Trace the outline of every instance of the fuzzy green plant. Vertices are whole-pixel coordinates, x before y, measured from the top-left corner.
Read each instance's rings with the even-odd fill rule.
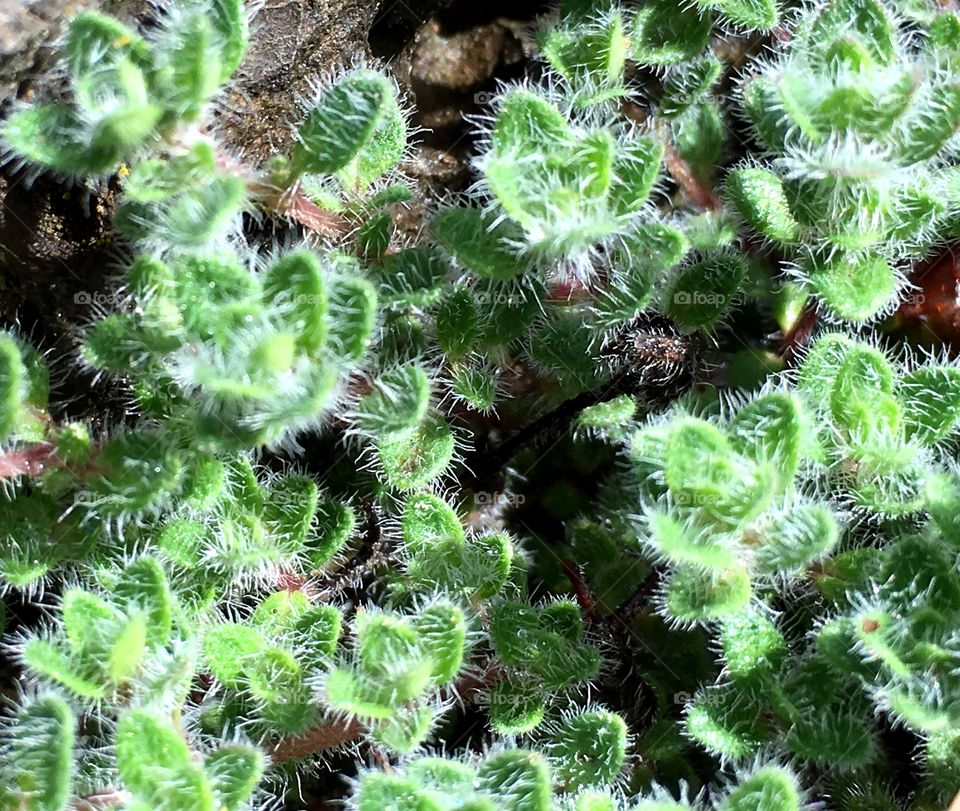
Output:
[[[804,359],[798,373],[798,387],[815,409],[824,475],[832,481],[835,492],[845,494],[854,508],[886,516],[900,516],[923,508],[927,483],[943,459],[941,452],[957,429],[960,372],[955,364],[931,358],[909,358],[897,364],[880,348],[852,340],[843,334],[830,333],[818,339]]]
[[[106,292],[75,290],[76,326],[50,342],[28,307],[0,333],[0,687],[8,699],[0,723],[0,811],[253,811],[332,801],[358,811],[799,811],[944,811],[960,786],[960,464],[960,373],[955,348],[922,345],[917,328],[957,323],[951,246],[957,232],[960,19],[953,10],[919,1],[831,0],[781,6],[768,0],[563,0],[524,42],[535,54],[523,81],[500,84],[472,129],[471,184],[437,195],[406,175],[415,137],[405,88],[385,66],[363,60],[316,78],[284,145],[255,166],[222,133],[219,113],[257,25],[235,0],[180,1],[156,6],[141,27],[89,10],[73,18],[60,45],[58,96],[14,103],[0,130],[12,171],[109,191],[119,273]],[[921,288],[889,321],[909,280]]]
[[[937,242],[954,235],[957,173],[950,163],[960,119],[960,109],[955,62],[957,42],[949,33],[956,18],[945,14],[923,39],[907,37],[895,10],[876,0],[836,0],[799,19],[789,43],[742,82],[741,105],[769,157],[734,169],[725,180],[725,194],[753,232],[787,252],[806,288],[842,320],[864,322],[885,309],[902,286],[903,254],[924,254]]]
[[[832,551],[839,537],[839,522],[830,505],[805,494],[798,476],[814,450],[811,417],[800,398],[790,392],[771,392],[757,397],[718,422],[683,414],[648,426],[633,434],[629,452],[641,485],[641,499],[646,502],[646,536],[652,552],[670,564],[671,573],[663,594],[663,608],[669,618],[682,623],[710,621],[737,614],[751,602],[758,584],[799,572]]]

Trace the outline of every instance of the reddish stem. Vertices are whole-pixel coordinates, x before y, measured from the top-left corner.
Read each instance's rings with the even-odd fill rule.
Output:
[[[672,177],[693,205],[704,211],[719,210],[722,206],[722,201],[716,193],[698,180],[690,166],[681,156],[672,142],[668,139],[664,139],[665,153],[665,164]]]
[[[324,209],[312,201],[298,188],[294,188],[281,193],[275,200],[274,210],[281,216],[285,216],[309,230],[324,236],[341,236],[351,231],[351,225],[349,221],[336,213]]]
[[[817,325],[818,315],[816,304],[811,302],[807,304],[805,308],[789,331],[785,335],[778,352],[788,366],[792,366],[800,353],[807,345]]]
[[[596,604],[585,581],[582,576],[580,569],[574,561],[565,559],[560,562],[564,573],[572,585],[576,599],[580,606],[588,617],[594,622],[598,619]]]
[[[42,442],[20,449],[12,450],[0,455],[0,480],[22,476],[34,476],[40,474],[50,467],[59,467],[65,463],[57,455],[55,446],[48,442]]]
[[[687,161],[678,153],[665,123],[661,123],[655,127],[664,146],[664,163],[671,176],[693,205],[703,211],[722,209],[722,201],[716,193],[697,178]],[[623,114],[636,123],[646,126],[650,123],[648,113],[635,103],[628,101],[622,105]]]
[[[100,809],[106,809],[122,807],[130,801],[130,796],[126,791],[120,790],[110,790],[80,798],[75,802],[74,807],[77,811],[100,811]]]
[[[315,727],[297,736],[284,739],[276,743],[269,752],[273,765],[277,765],[312,755],[347,744],[359,741],[367,731],[366,727],[354,718],[343,722],[333,722]],[[441,693],[443,699],[448,699],[453,695],[458,695],[463,699],[472,698],[499,680],[503,673],[497,667],[484,671],[481,676],[465,676],[458,680],[454,689],[444,688]]]
[[[359,740],[367,730],[358,720],[352,719],[339,723],[332,723],[316,727],[298,736],[283,739],[274,746],[270,752],[273,765],[278,765]]]

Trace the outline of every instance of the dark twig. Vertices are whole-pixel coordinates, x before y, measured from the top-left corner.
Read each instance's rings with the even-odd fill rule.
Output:
[[[595,624],[599,619],[596,603],[582,575],[580,568],[575,561],[568,559],[562,559],[561,566],[565,575],[570,582],[578,603],[591,622]]]
[[[816,304],[812,302],[808,302],[804,309],[782,340],[778,353],[788,366],[792,366],[809,342],[812,335],[816,328],[818,320],[818,312]]]

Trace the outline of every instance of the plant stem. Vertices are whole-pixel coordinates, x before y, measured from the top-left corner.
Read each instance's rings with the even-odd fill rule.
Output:
[[[286,738],[277,743],[269,752],[273,765],[278,765],[357,741],[367,732],[366,727],[354,718],[343,722],[335,722],[315,727],[297,736]]]
[[[35,476],[39,475],[49,468],[62,466],[63,462],[57,455],[55,446],[48,442],[41,442],[21,449],[12,450],[0,455],[0,481],[21,476]]]

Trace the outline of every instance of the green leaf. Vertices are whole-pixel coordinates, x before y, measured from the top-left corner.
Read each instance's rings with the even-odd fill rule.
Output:
[[[246,664],[266,647],[266,641],[256,629],[235,623],[224,623],[213,628],[205,635],[203,645],[206,662],[211,673],[225,685],[234,689],[242,688]]]
[[[387,809],[394,811],[433,811],[438,807],[421,796],[419,781],[398,776],[376,772],[364,775],[355,799],[357,811],[383,811]]]
[[[54,171],[76,176],[104,174],[113,170],[120,159],[115,150],[109,148],[94,150],[87,141],[81,140],[81,123],[74,109],[65,105],[58,104],[30,107],[16,112],[9,117],[3,126],[3,137],[13,152],[38,165]]]
[[[497,393],[497,377],[495,372],[471,366],[461,365],[452,370],[452,389],[456,396],[461,399],[473,410],[483,412],[491,411],[496,401]]]
[[[785,491],[790,487],[797,472],[807,439],[807,428],[800,400],[794,395],[783,391],[757,397],[740,409],[731,421],[727,429],[730,444],[733,449],[759,463],[771,463],[777,475],[780,490]]]
[[[425,607],[413,621],[422,646],[428,653],[434,664],[433,677],[435,682],[440,685],[450,683],[458,674],[463,662],[467,632],[467,620],[462,610],[451,604],[439,603]]]
[[[780,18],[779,11],[775,0],[696,0],[700,5],[706,8],[715,8],[720,10],[721,14],[736,26],[746,31],[766,31],[776,26]]]
[[[13,431],[19,419],[27,395],[28,387],[27,371],[24,365],[18,344],[12,336],[0,332],[0,441],[5,440]]]
[[[300,733],[313,722],[316,713],[309,687],[304,680],[303,671],[299,663],[290,652],[280,647],[267,647],[245,659],[244,668],[247,679],[247,688],[252,696],[258,703],[258,710],[265,723],[271,728],[282,735]]]
[[[293,630],[295,638],[300,639],[309,652],[304,655],[304,661],[309,664],[314,662],[324,664],[334,655],[340,638],[342,623],[341,611],[332,605],[320,605],[311,607],[298,616]]]
[[[610,712],[588,711],[568,718],[550,736],[546,747],[556,781],[567,791],[574,791],[591,786],[603,786],[614,783],[624,765],[626,757],[628,731],[626,723],[619,715]]]
[[[671,617],[684,622],[709,622],[736,614],[748,604],[752,596],[752,586],[748,573],[740,568],[732,568],[720,574],[708,574],[691,567],[676,568],[670,577],[665,594],[665,606]]]
[[[741,89],[742,105],[754,128],[758,141],[768,150],[778,152],[783,151],[790,131],[790,119],[784,115],[777,87],[766,75],[760,73],[745,82]]]
[[[622,81],[629,43],[622,13],[615,9],[602,18],[568,29],[560,27],[548,30],[541,41],[541,53],[554,69],[569,81],[585,82],[598,87],[616,85]]]
[[[424,420],[430,401],[430,381],[426,372],[419,366],[404,366],[385,372],[374,382],[372,391],[361,399],[357,406],[357,425],[374,436],[380,436],[386,433],[416,428]]]
[[[903,406],[903,419],[907,436],[925,445],[932,445],[942,441],[953,433],[960,418],[960,369],[952,366],[921,366],[905,374],[899,382],[898,399]]]
[[[32,639],[24,646],[23,661],[28,668],[41,676],[52,680],[62,685],[81,698],[97,700],[104,698],[106,691],[104,686],[83,674],[75,663],[61,650],[51,643],[38,639]]]
[[[466,543],[465,535],[457,512],[440,498],[429,493],[416,493],[408,499],[403,514],[401,524],[404,541],[408,551],[413,556],[429,555],[433,554],[437,544],[453,539],[458,546]]]
[[[760,513],[771,498],[772,465],[759,465],[736,453],[721,430],[708,422],[695,418],[680,418],[670,427],[665,448],[664,477],[675,505],[693,516],[707,518],[722,528],[736,528]]]
[[[632,45],[631,54],[633,59],[641,64],[662,65],[679,63],[697,56],[707,45],[712,22],[711,15],[694,6],[680,7],[668,0],[655,0],[642,5],[637,11],[631,41]]]
[[[960,82],[949,82],[935,85],[930,92],[929,97],[916,111],[905,132],[903,142],[900,146],[901,159],[909,164],[933,159],[946,149],[947,143],[957,132],[960,127]]]
[[[723,758],[742,760],[755,754],[762,744],[765,731],[758,716],[755,703],[741,690],[732,681],[717,687],[711,687],[701,691],[686,712],[685,731],[694,740],[710,752]]]
[[[433,246],[422,245],[388,254],[383,258],[382,268],[375,271],[381,299],[399,307],[426,307],[440,298],[448,272],[447,263]]]
[[[266,766],[266,759],[260,751],[249,746],[236,744],[222,747],[206,757],[203,766],[215,798],[216,811],[239,811],[249,799],[260,780]]]
[[[147,623],[146,643],[151,646],[162,646],[168,643],[172,630],[174,603],[165,572],[160,564],[155,558],[145,556],[138,559],[126,567],[111,592],[115,604],[126,614],[139,610],[144,612]]]
[[[83,11],[74,17],[69,26],[65,50],[66,61],[75,81],[100,76],[114,68],[121,59],[128,58],[141,66],[148,66],[151,56],[147,42],[135,32],[114,17],[94,11]]]
[[[791,728],[785,743],[790,751],[802,758],[821,763],[825,766],[853,769],[867,766],[876,755],[875,744],[871,734],[868,721],[852,713],[845,713],[835,716],[831,714],[829,723],[823,723],[823,718],[803,719]]]
[[[431,707],[414,707],[400,708],[391,718],[380,721],[372,730],[371,737],[379,744],[397,753],[408,754],[423,744],[437,719],[438,711]]]
[[[737,297],[746,269],[741,258],[731,253],[718,253],[682,268],[668,286],[665,301],[665,313],[684,328],[691,330],[714,327],[726,310],[737,302]]]
[[[841,36],[854,34],[879,64],[887,64],[893,62],[897,54],[897,31],[891,14],[880,0],[832,0],[823,6],[810,28],[806,39],[813,47],[824,50],[831,45]]]
[[[469,354],[479,334],[481,313],[476,300],[469,288],[461,285],[454,288],[447,293],[439,304],[435,318],[438,343],[449,360],[459,360]]]
[[[799,235],[800,227],[791,212],[785,191],[779,178],[768,170],[758,167],[734,169],[729,175],[725,183],[725,190],[727,195],[750,226],[767,238],[782,243],[794,242]]]
[[[804,568],[831,551],[839,539],[839,526],[832,512],[826,507],[815,504],[801,504],[778,514],[763,530],[760,542],[755,551],[758,570],[766,573],[789,572]]]
[[[899,421],[899,406],[891,399],[895,384],[895,374],[889,361],[881,351],[863,344],[857,344],[847,350],[836,374],[830,395],[829,406],[835,422],[860,436],[869,436],[874,429],[895,426]]]
[[[806,402],[816,410],[826,410],[829,406],[830,396],[840,369],[849,351],[855,344],[853,340],[841,333],[827,333],[815,341],[804,358],[799,370],[798,389],[807,396]]]
[[[531,358],[545,370],[552,374],[563,388],[574,394],[597,386],[602,371],[598,361],[599,349],[596,345],[596,336],[577,312],[558,309],[548,313],[548,317],[529,339],[529,353]]]
[[[568,142],[572,135],[570,128],[564,116],[554,105],[535,93],[525,89],[513,89],[503,100],[493,130],[492,145],[495,152],[514,152],[519,155],[528,154],[531,149],[548,148],[552,145]]]
[[[314,538],[308,538],[305,549],[310,565],[314,570],[318,570],[340,552],[350,539],[356,526],[356,516],[351,506],[329,499],[321,499],[317,507],[316,534]]]
[[[251,626],[255,627],[266,638],[275,638],[282,637],[292,631],[302,615],[310,609],[310,601],[302,591],[292,591],[286,589],[272,593],[259,603],[249,621]]]
[[[579,638],[582,634],[582,622],[577,605],[564,601],[539,610],[521,603],[507,602],[494,605],[491,618],[491,636],[498,656],[505,665],[525,668],[538,675],[546,689],[561,689],[574,683],[592,678],[600,666],[599,654],[592,646],[582,643]]]
[[[478,771],[477,779],[479,787],[494,794],[505,807],[515,811],[550,811],[552,796],[552,788],[548,764],[542,756],[533,752],[522,750],[508,750],[492,755],[485,759]]]
[[[721,639],[725,669],[733,680],[745,684],[755,684],[765,682],[775,675],[788,652],[785,638],[773,622],[759,610],[750,609],[728,618],[722,624]]]
[[[322,95],[298,130],[298,141],[293,154],[293,169],[298,175],[305,172],[331,174],[347,167],[371,143],[383,119],[391,114],[395,105],[393,85],[386,77],[374,70],[359,68],[339,80]]]
[[[326,338],[328,322],[327,317],[328,304],[323,269],[319,260],[313,252],[297,251],[285,255],[269,268],[263,280],[264,303],[278,308],[284,315],[283,322],[298,335],[296,341],[299,349],[311,355],[317,353],[323,346]]]
[[[720,77],[723,67],[721,61],[709,56],[696,59],[678,66],[666,81],[660,104],[660,113],[668,118],[674,118],[682,114],[705,95]]]
[[[123,617],[118,610],[101,597],[81,589],[71,589],[64,593],[61,609],[64,632],[71,650],[76,654],[82,656],[87,653],[93,654],[106,650],[118,628]]]
[[[443,211],[433,219],[430,226],[432,235],[469,271],[483,277],[499,281],[510,280],[525,270],[526,264],[519,254],[518,246],[522,237],[518,229],[507,221],[497,222],[496,218],[480,209],[467,207],[452,207]]]
[[[378,455],[387,483],[402,491],[416,490],[426,486],[441,476],[446,470],[453,458],[455,443],[453,435],[445,420],[438,417],[427,418],[419,427],[396,432],[380,438],[378,446]]]
[[[249,42],[249,26],[243,0],[212,0],[210,20],[220,39],[220,84],[224,83],[230,78],[240,65]]]
[[[319,496],[319,489],[315,481],[308,476],[288,474],[271,486],[267,493],[263,515],[264,520],[283,546],[293,554],[299,554],[307,542],[316,516]]]
[[[115,747],[117,768],[124,785],[138,799],[157,811],[181,811],[186,808],[196,811],[214,811],[214,797],[209,783],[201,768],[193,760],[188,744],[180,733],[145,710],[133,710],[124,715],[118,724]]]
[[[388,211],[379,211],[361,224],[357,232],[357,241],[363,256],[369,259],[381,259],[389,248],[394,232],[394,224],[393,215]]]
[[[218,89],[224,69],[220,62],[220,51],[214,26],[209,18],[200,14],[181,17],[169,57],[170,69],[163,76],[164,101],[166,106],[173,109],[183,121],[193,121],[198,117],[204,103],[214,95]]]
[[[619,215],[632,215],[641,211],[648,199],[659,174],[665,146],[659,141],[645,136],[636,136],[626,141],[616,144],[611,170],[610,193],[610,202],[613,212]],[[669,254],[677,252],[679,248],[675,242],[675,237],[662,227],[655,225],[645,225],[644,237],[659,244],[657,248],[659,252]],[[669,248],[671,240],[675,245]]]
[[[876,316],[893,297],[897,284],[896,273],[883,257],[871,254],[859,254],[848,252],[837,252],[827,258],[811,257],[805,265],[813,291],[839,318],[860,323]]]
[[[162,116],[162,108],[153,104],[142,104],[122,108],[102,118],[92,130],[88,154],[96,162],[102,161],[102,171],[112,170],[132,151],[142,146],[153,133]],[[97,173],[92,170],[88,173]]]
[[[581,411],[577,419],[578,425],[584,428],[591,428],[601,430],[613,430],[630,425],[636,414],[637,405],[634,399],[628,395],[620,395],[610,400],[591,406]]]
[[[328,308],[330,314],[329,339],[331,350],[348,362],[356,362],[365,353],[375,326],[377,317],[377,293],[373,286],[365,280],[358,278],[335,278],[331,284]]]
[[[508,676],[491,687],[488,702],[491,728],[497,733],[503,735],[516,735],[529,732],[539,726],[545,715],[545,696],[542,690],[525,680]]]
[[[718,103],[709,98],[705,98],[691,106],[688,110],[671,122],[671,127],[676,148],[682,158],[687,161],[696,177],[709,184],[724,146],[726,138],[726,128]]]
[[[148,628],[146,619],[143,614],[135,613],[130,616],[120,628],[113,642],[106,665],[106,673],[114,684],[121,684],[131,679],[140,668],[146,652]]]
[[[658,553],[671,562],[677,564],[690,564],[714,571],[722,572],[730,568],[736,561],[735,549],[726,540],[722,534],[712,535],[701,528],[687,526],[675,518],[665,513],[653,513],[649,518],[650,538]]]
[[[803,801],[796,779],[792,773],[786,769],[774,766],[759,768],[749,777],[728,793],[718,807],[718,811],[800,811]]]
[[[25,703],[19,708],[11,737],[8,763],[12,768],[13,781],[20,796],[16,807],[29,811],[64,811],[71,797],[76,720],[67,703],[56,695],[42,695]]]
[[[97,501],[97,508],[105,515],[119,515],[150,510],[165,502],[179,487],[183,470],[183,462],[159,432],[135,429],[110,441],[98,455],[97,469],[101,472],[90,481],[90,488]]]

